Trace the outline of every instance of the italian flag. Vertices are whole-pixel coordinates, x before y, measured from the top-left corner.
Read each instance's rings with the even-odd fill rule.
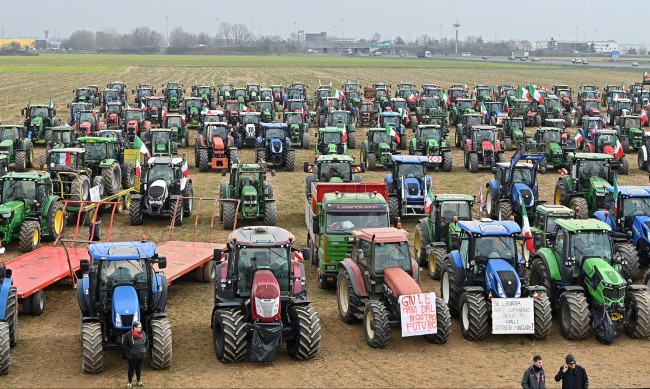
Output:
[[[579,143],[583,141],[583,137],[580,131],[577,131],[575,136],[574,139],[576,143]]]
[[[472,105],[475,106],[477,102],[477,97],[476,99],[477,93],[476,89],[475,91],[474,89],[472,96]]]
[[[409,102],[416,102],[417,98],[417,96],[412,92],[410,92],[408,99]]]
[[[385,127],[386,129],[386,134],[390,136],[395,138],[397,143],[400,143],[400,138],[399,134],[395,131],[395,129],[391,127],[387,122]]]
[[[533,100],[532,99],[529,91],[523,88],[519,85],[518,88],[518,98],[522,99],[526,99],[529,101]]]
[[[56,164],[58,165],[62,165],[66,166],[71,165],[72,161],[72,155],[68,153],[57,153],[56,158]]]
[[[184,178],[188,178],[189,174],[189,170],[187,160],[185,160],[182,166],[181,170]]]
[[[448,105],[452,104],[451,103],[451,101],[447,94],[443,91],[440,91],[439,93],[439,97]]]
[[[649,75],[648,74],[647,69],[644,69],[643,78],[644,80],[648,80],[649,79]]]
[[[617,137],[616,144],[614,151],[614,155],[617,160],[620,160],[624,154],[624,151],[620,142]]]
[[[506,113],[510,111],[509,99],[510,98],[506,97],[504,106],[504,110]]]
[[[138,135],[135,135],[134,145],[134,149],[136,149],[140,151],[140,153],[146,154],[148,158],[149,157],[151,156],[145,144]]]
[[[425,213],[430,213],[432,204],[434,199],[434,195],[432,189],[432,187],[430,187],[425,198]]]
[[[484,103],[482,102],[481,101],[480,111],[483,116],[486,116],[487,114],[487,109]]]
[[[529,222],[525,205],[522,202],[522,233],[525,239],[526,249],[531,253],[535,253],[534,243],[532,237],[532,235]]]
[[[141,167],[140,162],[138,157],[136,160],[135,171],[135,173],[137,177],[141,177]]]
[[[648,121],[648,115],[646,110],[644,108],[642,111],[640,122],[642,125],[647,123]]]
[[[541,95],[537,89],[536,86],[531,84],[529,87],[529,96],[532,96],[533,99],[538,102],[542,104],[544,103],[544,101]]]
[[[613,187],[614,207],[614,213],[615,217],[618,217],[618,210],[619,206],[618,205],[619,191],[617,181],[617,176],[618,175],[614,174],[613,181]]]
[[[332,96],[340,100],[342,100],[344,96],[344,92],[342,90],[335,88],[333,88],[332,91]]]

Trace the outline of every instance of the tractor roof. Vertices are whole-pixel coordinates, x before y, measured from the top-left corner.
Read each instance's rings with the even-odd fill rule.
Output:
[[[526,162],[517,162],[515,166],[515,169],[531,169],[533,168],[533,164]],[[501,168],[507,170],[510,168],[511,164],[510,162],[500,162],[496,164],[499,168]]]
[[[241,115],[244,116],[259,116],[262,114],[259,112],[251,111],[249,112],[241,112]],[[276,124],[274,123],[266,123],[269,124]]]
[[[51,175],[47,172],[41,171],[29,171],[27,172],[8,172],[0,178],[3,180],[38,180],[49,179]]]
[[[569,232],[594,231],[612,231],[609,225],[601,221],[594,219],[561,219],[556,221],[556,224],[563,228],[565,230]]]
[[[112,137],[80,137],[76,139],[79,143],[113,143],[117,140],[116,139]]]
[[[387,112],[382,112],[381,115],[383,117],[400,117],[401,115],[399,113],[391,111],[385,111]]]
[[[650,186],[619,186],[618,189],[621,196],[625,197],[629,197],[636,198],[636,197],[643,198],[650,198]],[[610,192],[614,192],[614,188],[608,185],[605,189]]]
[[[67,148],[53,149],[49,150],[48,153],[72,153],[74,154],[85,153],[85,149],[83,148],[79,148],[69,147],[71,148]]]
[[[0,125],[0,128],[23,128],[24,126],[20,124],[6,124],[4,125]],[[70,128],[72,127],[67,127]]]
[[[280,129],[284,129],[288,128],[288,125],[285,123],[262,123],[262,127],[264,128],[275,129],[275,128]]]
[[[67,131],[71,132],[74,130],[73,127],[67,126],[56,126],[58,127],[54,127],[48,128],[51,130],[55,132],[59,132]],[[4,127],[6,126],[1,126]]]
[[[496,221],[489,219],[480,219],[482,220],[460,221],[458,225],[462,229],[476,235],[485,236],[507,236],[520,233],[521,229],[517,223],[513,221]]]
[[[612,156],[607,154],[599,153],[575,153],[572,155],[573,159],[588,160],[612,160],[615,158]]]
[[[172,132],[173,130],[169,128],[153,128],[149,130],[150,134],[152,132]]]
[[[329,211],[333,205],[342,203],[347,204],[386,204],[386,200],[382,194],[365,192],[357,193],[338,193],[324,193],[322,200],[322,204],[327,204],[330,208],[325,211]],[[355,209],[351,208],[345,211],[355,211]]]
[[[139,241],[135,242],[116,242],[96,243],[88,245],[88,254],[95,260],[135,260],[152,258],[156,253],[156,247],[155,243],[148,241]]]
[[[317,163],[324,162],[347,162],[352,163],[354,162],[354,158],[352,156],[343,154],[325,154],[323,155],[319,155],[316,160]]]
[[[593,117],[591,116],[586,116],[582,118],[583,122],[584,120],[591,121],[602,121],[603,119],[602,117],[598,116]]]
[[[537,206],[536,211],[540,213],[545,214],[552,216],[566,216],[573,217],[575,214],[575,212],[569,208],[561,205],[549,204],[541,204]]]
[[[472,130],[491,130],[496,131],[497,127],[496,126],[484,125],[474,125],[476,126],[472,126]]]
[[[535,131],[539,132],[554,131],[560,131],[561,129],[557,127],[540,127]],[[563,122],[565,120],[561,119],[556,119]],[[546,119],[549,120],[551,119]]]
[[[352,231],[352,235],[358,239],[370,242],[371,241],[378,243],[391,243],[408,242],[408,232],[405,230],[392,227],[386,228],[371,228],[356,230]]]
[[[158,156],[156,157],[152,157],[148,159],[147,164],[150,165],[178,165],[182,164],[183,160],[183,159],[179,157],[162,156]]]
[[[228,242],[236,241],[238,244],[245,245],[250,247],[255,246],[277,246],[292,243],[295,239],[294,235],[290,232],[282,228],[274,226],[252,226],[239,228],[229,234],[228,238]]]
[[[564,119],[556,118],[548,118],[544,120],[550,122],[564,122]],[[517,119],[523,120],[523,117],[517,117]]]
[[[464,117],[479,116],[483,117],[482,116],[484,115],[479,112],[476,112],[472,111],[474,112],[469,112],[464,114]],[[478,126],[473,126],[476,127]]]
[[[266,167],[263,165],[255,163],[249,163],[247,164],[233,164],[232,166],[233,170],[238,169],[244,171],[255,171],[266,170]]]
[[[631,102],[631,100],[626,98],[621,98],[614,101],[621,103],[619,102],[627,102],[627,103]]]
[[[434,200],[435,202],[454,201],[470,201],[474,203],[475,199],[473,195],[465,194],[436,194]]]
[[[323,133],[338,132],[342,132],[343,130],[343,128],[335,127],[325,127],[323,128],[319,128],[319,133]]]
[[[597,134],[614,135],[618,134],[616,130],[610,129],[601,129],[596,131]]]
[[[640,116],[634,115],[624,115],[620,117],[623,119],[640,119]]]
[[[208,122],[206,125],[206,127],[227,127],[228,125],[228,123],[224,122]]]
[[[392,155],[391,158],[393,162],[400,164],[424,164],[428,163],[428,157],[424,156],[406,155]]]

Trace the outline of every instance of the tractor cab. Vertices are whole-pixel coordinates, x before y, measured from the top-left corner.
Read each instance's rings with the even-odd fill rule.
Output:
[[[338,127],[327,127],[323,128],[320,128],[318,132],[318,136],[316,154],[345,154],[347,151],[347,144],[344,138],[344,133],[342,129]]]
[[[374,280],[371,284],[368,280],[365,286],[374,293],[381,293],[380,289],[383,289],[388,269],[402,269],[406,274],[410,274],[414,272],[414,265],[410,255],[408,241],[408,234],[404,230],[393,228],[367,228],[369,229],[353,230],[352,234],[354,238],[354,243],[352,252],[363,273],[370,274],[370,278]],[[389,279],[393,277],[388,276]]]
[[[140,84],[136,89],[131,92],[135,95],[135,102],[141,105],[145,100],[148,97],[154,96],[156,92],[152,85],[144,84]],[[117,95],[120,95],[118,91],[113,89]]]
[[[246,102],[252,102],[260,100],[260,92],[261,88],[259,84],[247,84],[246,87]]]
[[[564,129],[566,127],[565,125],[565,121],[562,119],[551,118],[547,118],[546,120],[545,118],[543,125],[547,127],[551,127],[560,129]]]
[[[267,101],[262,100],[255,103],[255,108],[256,112],[259,112],[261,116],[261,121],[269,123],[275,121],[275,112],[272,99]]]
[[[259,97],[259,101],[267,101],[272,103],[273,105],[273,90],[270,88],[261,88],[260,90]]]
[[[535,142],[539,143],[543,143],[549,145],[553,143],[561,146],[563,144],[567,141],[567,136],[566,132],[562,129],[553,127],[541,127],[536,130],[534,138]]]
[[[127,88],[125,83],[120,81],[115,81],[108,84],[107,83],[106,89],[114,89],[118,90],[122,103],[125,103],[127,100]]]
[[[87,102],[92,104],[94,99],[94,96],[92,90],[88,88],[77,88],[74,92],[73,90],[74,96],[74,102]]]
[[[70,147],[76,143],[76,138],[72,127],[52,127],[52,138],[51,142],[48,142],[48,149],[54,147],[54,148],[61,147]]]
[[[105,122],[107,127],[115,128],[121,126],[121,121],[124,113],[123,109],[123,105],[118,101],[114,101],[106,103],[105,111],[104,116],[105,114]]]
[[[385,182],[389,190],[389,211],[391,219],[395,221],[399,217],[425,215],[427,198],[432,190],[432,180],[427,174],[427,168],[428,158],[423,156],[399,155],[392,155],[392,171],[385,178]]]
[[[204,85],[195,85],[193,86],[192,87],[192,96],[201,98],[204,102],[210,104],[212,100],[212,95],[214,90],[214,86]]]
[[[186,123],[185,119],[183,115],[171,114],[167,114],[163,121],[163,127],[171,129],[174,133],[174,139],[177,143],[182,137],[182,135],[185,131],[185,127]]]
[[[231,84],[223,84],[219,86],[218,91],[218,95],[222,103],[225,101],[230,100],[233,94],[234,86]]]
[[[419,125],[416,129],[415,133],[415,137],[417,144],[418,148],[425,148],[424,145],[428,146],[427,149],[431,147],[435,147],[440,145],[442,141],[446,140],[448,130],[443,128],[439,125]]]
[[[534,222],[531,226],[531,230],[535,250],[538,250],[543,247],[551,247],[555,240],[557,229],[556,221],[562,219],[573,219],[575,216],[575,212],[569,208],[561,205],[545,204],[540,204],[535,208]],[[524,253],[529,254],[525,249]],[[526,258],[527,262],[530,258]]]
[[[104,125],[103,122],[99,122],[97,116],[97,112],[93,110],[85,110],[78,112],[78,116],[74,126],[77,136],[89,136],[93,133],[99,130],[102,130]]]
[[[292,86],[288,87],[287,86],[286,95],[289,100],[293,99],[296,100],[300,100],[304,99],[303,89],[299,87],[290,87]]]
[[[379,154],[386,154],[386,156],[390,156],[390,153],[396,150],[396,141],[394,136],[382,128],[378,128],[374,129],[368,129],[368,141],[370,144],[372,150]]]
[[[161,129],[152,129],[149,133],[151,156],[177,156],[177,144],[174,139],[175,135],[171,129],[159,128]]]
[[[333,127],[344,128],[349,127],[352,120],[352,116],[350,112],[351,111],[338,110],[332,111],[327,115],[325,125],[328,127]]]
[[[247,95],[246,89],[241,87],[235,87],[233,90],[233,98],[241,104],[245,104],[246,103]]]

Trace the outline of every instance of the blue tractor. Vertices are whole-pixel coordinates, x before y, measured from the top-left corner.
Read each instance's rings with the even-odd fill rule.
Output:
[[[503,162],[497,163],[493,170],[495,176],[486,185],[486,210],[489,218],[500,220],[507,220],[511,214],[516,216],[517,220],[521,220],[522,209],[525,205],[527,215],[533,215],[536,207],[540,202],[538,198],[537,169],[544,159],[544,153],[516,153],[509,162]]]
[[[427,214],[426,203],[429,196],[433,197],[432,190],[432,180],[427,174],[428,157],[423,156],[403,155],[392,155],[392,172],[386,175],[385,182],[389,189],[389,197],[388,201],[390,218],[394,222],[398,217],[409,216],[422,216]]]
[[[93,374],[101,372],[103,368],[103,349],[120,349],[122,335],[131,329],[134,321],[140,321],[149,339],[151,366],[155,369],[164,369],[171,366],[172,358],[172,333],[166,310],[168,283],[164,274],[155,270],[154,265],[159,269],[166,268],[166,258],[158,256],[154,242],[140,241],[142,242],[116,242],[91,244],[88,248],[89,260],[81,260],[81,271],[83,276],[77,283],[77,295],[81,313],[81,332],[82,368],[84,372]]]
[[[265,162],[270,163],[276,166],[283,166],[288,171],[294,171],[295,159],[295,149],[292,149],[288,126],[286,123],[262,123],[262,127],[261,132],[257,139],[256,159],[256,163],[260,164]]]
[[[398,145],[400,149],[405,150],[407,149],[408,142],[404,125],[402,123],[402,118],[400,114],[396,112],[387,111],[381,113],[379,122],[377,127],[384,128],[390,128],[396,132],[400,141]]]
[[[525,263],[522,257],[517,251],[517,238],[521,232],[519,225],[512,221],[494,221],[490,219],[482,219],[473,221],[459,221],[460,233],[460,247],[447,255],[444,260],[441,281],[441,295],[453,316],[460,316],[462,335],[469,340],[481,340],[487,336],[491,319],[492,299],[505,299],[532,298],[534,306],[534,328],[533,339],[547,339],[551,332],[551,307],[545,287],[525,285],[524,275],[525,271]]]
[[[17,344],[18,336],[17,330],[18,310],[17,290],[12,281],[12,271],[6,268],[4,262],[0,260],[0,376],[8,373],[10,362],[10,348]],[[0,247],[0,255],[4,254],[4,247]]]

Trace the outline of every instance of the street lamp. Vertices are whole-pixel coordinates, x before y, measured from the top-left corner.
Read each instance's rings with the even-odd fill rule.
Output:
[[[169,39],[169,29],[168,16],[165,17],[166,21],[166,30],[167,46],[171,45],[170,44]]]
[[[341,21],[341,37],[342,39],[344,35],[343,30],[343,24],[344,20],[343,19],[339,20]]]

